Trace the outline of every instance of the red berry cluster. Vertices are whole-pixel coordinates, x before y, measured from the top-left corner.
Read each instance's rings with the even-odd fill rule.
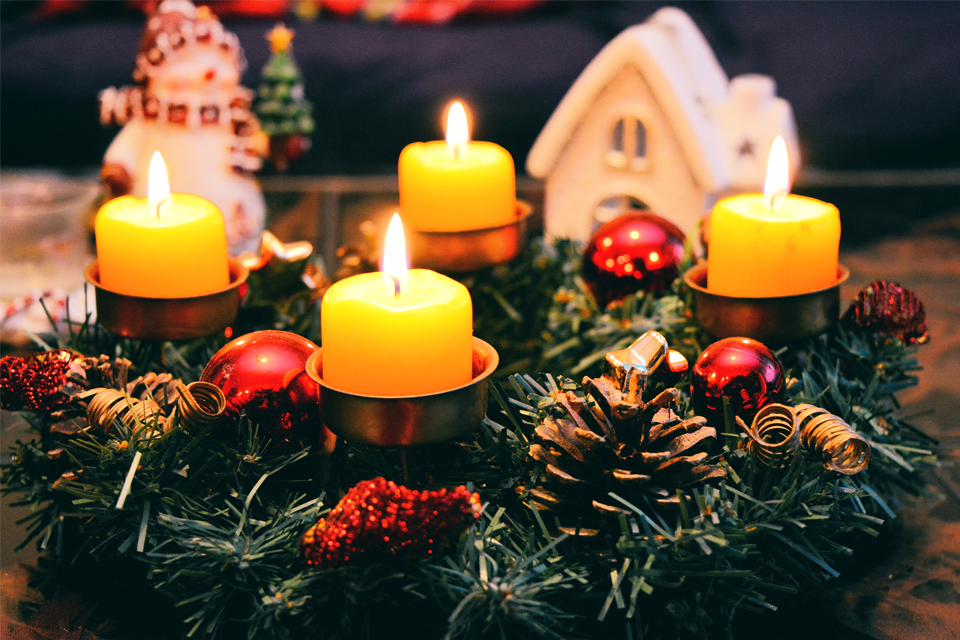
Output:
[[[916,344],[925,342],[928,338],[924,307],[917,295],[896,283],[884,281],[875,281],[859,292],[856,299],[846,314],[846,318],[863,328],[870,331],[894,335],[907,344]]]
[[[65,381],[71,360],[75,357],[71,351],[62,349],[35,354],[27,358],[8,356],[0,358],[0,405],[4,409],[15,411],[24,409],[33,410],[50,410],[64,398],[59,392]]]
[[[421,559],[452,545],[469,525],[480,516],[479,494],[469,492],[463,485],[452,490],[422,491],[411,490],[379,477],[374,479],[360,482],[346,494],[332,511],[304,534],[300,544],[301,555],[312,565],[323,569],[347,565],[364,565]]]

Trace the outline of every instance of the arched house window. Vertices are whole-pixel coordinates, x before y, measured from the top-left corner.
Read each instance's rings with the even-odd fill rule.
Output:
[[[635,171],[641,171],[647,169],[647,135],[646,128],[641,120],[634,116],[627,116],[617,120],[611,132],[610,145],[605,157],[608,164],[613,167],[620,169],[629,169]]]

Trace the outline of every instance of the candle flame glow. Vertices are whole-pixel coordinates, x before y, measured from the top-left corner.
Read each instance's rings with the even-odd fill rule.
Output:
[[[448,113],[446,131],[446,140],[448,149],[452,157],[457,158],[461,156],[465,151],[470,138],[467,122],[466,114],[463,105],[459,102],[454,102],[450,107]]]
[[[399,215],[395,213],[392,218],[388,227],[384,247],[383,259],[381,269],[384,283],[387,288],[395,297],[400,295],[406,290],[408,281],[406,252],[403,228]]]
[[[782,136],[777,136],[771,148],[770,152],[764,189],[764,200],[771,211],[776,211],[789,191],[789,168],[787,150]]]
[[[167,171],[161,155],[158,151],[155,151],[150,162],[148,176],[148,202],[149,210],[155,213],[159,219],[162,212],[166,210],[169,204],[171,195]]]

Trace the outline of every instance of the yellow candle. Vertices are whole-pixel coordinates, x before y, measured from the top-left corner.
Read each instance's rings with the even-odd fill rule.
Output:
[[[826,288],[836,283],[840,234],[839,212],[834,205],[810,198],[787,193],[786,150],[775,143],[768,169],[768,179],[764,194],[742,194],[723,199],[713,209],[710,226],[707,289],[722,295],[744,297],[768,297],[801,294]]]
[[[455,102],[448,115],[447,140],[411,144],[404,148],[399,159],[400,204],[406,223],[417,231],[444,232],[482,229],[506,225],[517,220],[515,169],[512,157],[505,149],[491,142],[470,141],[463,107]]]
[[[468,291],[462,284],[435,272],[423,269],[405,270],[405,258],[399,258],[400,268],[392,266],[385,255],[383,272],[362,274],[336,282],[325,294],[321,305],[322,373],[325,382],[334,388],[353,393],[382,396],[404,396],[428,394],[452,389],[469,383],[472,378],[472,302]],[[385,253],[395,246],[399,217],[395,215],[388,232]]]
[[[100,283],[105,289],[122,294],[158,298],[184,298],[208,294],[223,289],[229,285],[226,233],[222,214],[212,202],[198,196],[186,194],[169,194],[169,187],[157,194],[158,170],[151,161],[150,183],[152,187],[149,198],[120,197],[105,203],[96,216],[95,227]],[[161,183],[166,183],[165,168]]]

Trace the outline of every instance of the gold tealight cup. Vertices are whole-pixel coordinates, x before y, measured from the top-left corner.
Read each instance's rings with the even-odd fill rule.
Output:
[[[486,267],[511,261],[519,255],[524,245],[528,220],[533,210],[529,203],[517,200],[517,218],[514,222],[496,227],[474,230],[447,232],[427,232],[405,229],[413,267],[430,269],[443,273],[461,273],[473,271]]]
[[[373,396],[353,393],[334,388],[324,381],[322,373],[322,347],[312,354],[306,364],[307,374],[321,386],[321,412],[325,424],[332,432],[348,441],[384,447],[405,447],[434,444],[458,439],[466,436],[478,426],[486,412],[488,399],[488,380],[499,364],[499,357],[492,345],[473,337],[473,379],[468,384],[445,391],[415,396]]]
[[[241,301],[240,287],[247,279],[249,272],[237,259],[228,258],[230,284],[225,288],[205,295],[183,298],[157,298],[128,295],[109,290],[100,284],[99,262],[95,261],[85,269],[86,280],[95,287],[95,291],[98,323],[114,335],[143,340],[186,340],[212,335],[222,331],[235,320]]]
[[[695,293],[697,321],[711,335],[718,338],[741,336],[755,339],[769,345],[777,345],[817,335],[825,331],[840,319],[840,286],[851,275],[846,267],[838,265],[836,282],[827,288],[802,294],[754,298],[723,295],[710,291],[707,287],[707,261],[701,261],[683,274],[684,281]]]

